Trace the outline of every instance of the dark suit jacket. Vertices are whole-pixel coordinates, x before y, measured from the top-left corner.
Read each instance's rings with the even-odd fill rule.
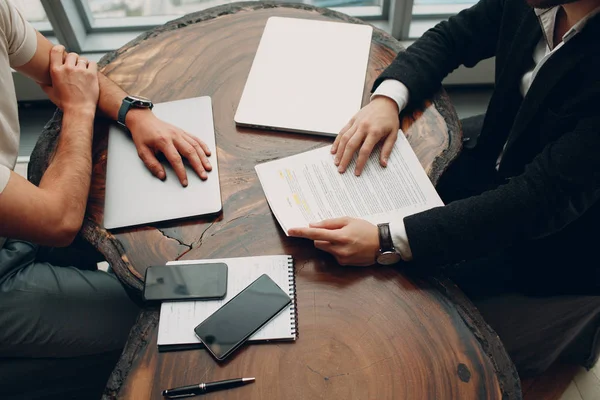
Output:
[[[535,12],[522,0],[481,0],[478,4],[439,24],[397,57],[376,81],[374,89],[385,79],[396,79],[408,86],[411,104],[418,104],[439,88],[444,77],[460,65],[473,66],[483,59],[496,56],[495,89],[488,108],[483,128],[474,152],[482,168],[493,168],[504,144],[508,142],[499,170],[506,183],[491,191],[408,217],[404,220],[414,260],[432,264],[442,264],[473,258],[489,252],[513,249],[538,262],[554,264],[588,262],[598,265],[600,208],[600,16],[593,17],[579,34],[567,42],[543,65],[524,100],[519,92],[519,83],[524,73],[533,66],[532,51],[542,36],[542,31]]]

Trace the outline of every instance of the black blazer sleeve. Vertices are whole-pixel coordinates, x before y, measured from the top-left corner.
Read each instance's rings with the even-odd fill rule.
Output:
[[[504,0],[480,0],[476,5],[437,25],[428,31],[404,52],[400,52],[392,63],[376,80],[373,87],[373,91],[386,79],[396,79],[408,87],[410,95],[410,103],[419,103],[426,98],[431,96],[439,87],[444,78],[461,64],[470,67],[474,66],[481,60],[492,57],[495,53],[501,24]]]
[[[572,130],[546,146],[540,154],[527,166],[522,174],[512,178],[505,184],[493,190],[440,207],[407,217],[404,220],[411,250],[415,261],[427,264],[439,265],[471,258],[507,247],[520,241],[540,238],[556,232],[582,216],[600,197],[600,116],[589,116],[580,120]]]

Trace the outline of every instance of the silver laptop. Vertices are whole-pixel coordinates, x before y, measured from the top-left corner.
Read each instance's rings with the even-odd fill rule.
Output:
[[[270,17],[267,22],[256,54],[234,119],[237,124],[243,126],[336,136],[361,107],[372,36],[372,27],[367,25],[277,17]]]
[[[213,168],[206,181],[202,181],[190,166],[186,164],[188,183],[186,188],[182,187],[174,171],[167,161],[163,162],[167,177],[164,182],[153,176],[138,156],[136,148],[129,133],[117,125],[112,125],[109,131],[104,218],[104,228],[110,229],[221,212],[222,208],[211,97],[194,98],[156,104],[153,111],[161,119],[172,124],[201,139],[207,144],[211,151],[210,161]]]

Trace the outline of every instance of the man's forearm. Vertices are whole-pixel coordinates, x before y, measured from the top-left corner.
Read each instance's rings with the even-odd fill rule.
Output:
[[[123,100],[128,94],[115,83],[100,72],[98,74],[98,78],[100,89],[98,104],[99,109],[108,117],[113,120],[117,120],[119,110]],[[130,120],[145,113],[149,113],[152,111],[145,109],[131,109],[127,116],[128,126]]]
[[[71,218],[74,223],[81,224],[85,212],[90,185],[92,164],[91,159],[92,136],[94,112],[85,110],[79,110],[64,114],[61,132],[55,154],[49,166],[40,183],[40,188],[60,197],[60,203],[64,205],[65,218]]]
[[[504,0],[480,0],[475,5],[464,11],[441,22],[427,32],[404,51],[399,53],[394,61],[382,73],[375,81],[372,91],[376,90],[381,83],[389,79],[394,79],[404,84],[410,93],[410,103],[418,104],[438,90],[444,78],[461,64],[471,67],[483,59],[494,56],[498,42],[498,37],[502,21]]]

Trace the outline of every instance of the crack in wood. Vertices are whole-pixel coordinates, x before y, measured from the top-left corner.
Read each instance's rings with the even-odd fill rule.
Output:
[[[297,268],[296,274],[300,273],[310,261],[308,260],[304,261],[303,261],[300,268],[298,270]]]
[[[217,221],[213,221],[203,230],[198,239],[194,243],[189,244],[178,238],[169,235],[163,230],[159,228],[155,227],[163,236],[169,239],[176,241],[178,244],[187,248],[184,252],[178,255],[175,260],[179,260],[192,250],[202,245],[205,236],[209,229],[215,225]],[[261,214],[252,213],[247,215],[236,217],[231,220],[226,222],[224,226],[226,226],[237,220],[250,218],[251,217],[260,215]]]
[[[330,376],[326,376],[322,374],[316,370],[312,368],[308,365],[305,366],[312,372],[320,376],[326,381],[328,381],[333,378],[341,376],[349,375],[349,373],[342,373]]]
[[[228,221],[227,221],[225,225],[231,224],[233,222],[241,219],[245,219],[249,218],[253,216],[258,216],[262,214],[252,213],[251,213],[246,215],[245,215],[234,218],[232,220]]]
[[[217,221],[213,221],[215,222],[210,223],[208,227],[201,233],[199,239],[193,243],[192,242],[191,248],[195,248],[201,245],[203,241],[204,237],[206,233]]]
[[[188,248],[189,249],[185,252],[189,252],[193,247],[192,244],[188,244],[179,239],[178,238],[167,235],[164,231],[158,228],[154,228],[156,229],[165,237],[172,240],[176,241],[180,245]]]
[[[369,368],[377,364],[388,360],[393,358],[393,356],[389,356],[389,357],[384,358],[376,361],[366,366],[359,369],[361,371]]]
[[[182,253],[178,256],[176,257],[174,261],[178,261],[182,258],[194,248],[192,247],[190,247],[190,248]]]
[[[329,380],[336,377],[342,376],[349,375],[349,373],[340,373],[342,374],[338,374],[327,377],[325,377],[325,380]]]

